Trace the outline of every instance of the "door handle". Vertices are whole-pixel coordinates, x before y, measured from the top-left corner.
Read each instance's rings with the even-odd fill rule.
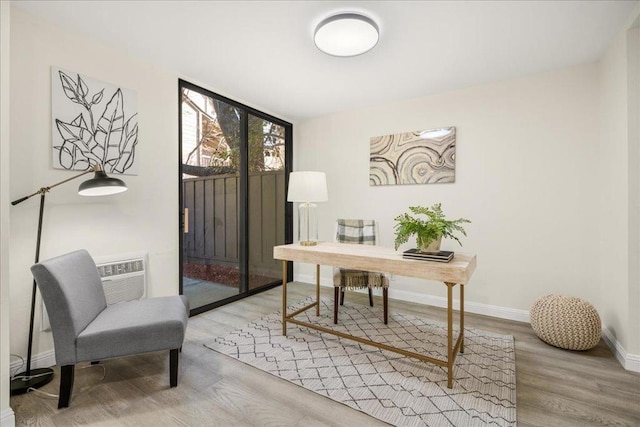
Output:
[[[184,208],[184,234],[188,234],[189,232],[189,210],[188,208]]]

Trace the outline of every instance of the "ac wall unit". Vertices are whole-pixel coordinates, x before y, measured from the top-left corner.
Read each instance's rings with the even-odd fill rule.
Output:
[[[135,253],[120,255],[94,258],[101,279],[105,294],[107,305],[140,299],[146,297],[146,265],[147,253]],[[44,304],[42,304],[42,331],[50,330],[49,318]]]
[[[108,305],[120,302],[140,299],[146,296],[146,269],[145,256],[119,260],[102,263],[97,263],[98,271],[101,277],[106,299]]]

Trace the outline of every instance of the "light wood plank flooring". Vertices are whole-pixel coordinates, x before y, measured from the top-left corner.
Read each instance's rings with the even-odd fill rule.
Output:
[[[168,351],[105,361],[106,377],[101,381],[102,369],[93,367],[76,371],[76,381],[70,409],[57,410],[57,400],[32,393],[11,398],[11,406],[15,412],[17,425],[52,426],[88,425],[109,426],[376,426],[385,424],[364,414],[206,348],[202,344],[280,308],[281,286],[190,319],[182,354],[178,388],[169,389]],[[640,375],[625,371],[602,341],[592,350],[585,352],[569,352],[549,346],[536,337],[528,324],[468,314],[464,326],[513,335],[516,343],[517,411],[519,426],[640,426]],[[446,311],[442,309],[392,300],[389,309],[446,321]],[[313,286],[304,284],[289,285],[289,299],[291,303],[315,293]],[[346,301],[367,304],[366,294],[347,293]],[[41,390],[56,394],[60,378],[57,374],[55,379]],[[322,288],[323,296],[332,296],[332,288]],[[381,299],[376,296],[376,304],[381,304]]]

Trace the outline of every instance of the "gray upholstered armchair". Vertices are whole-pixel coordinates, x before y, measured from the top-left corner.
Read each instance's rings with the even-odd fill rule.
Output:
[[[39,288],[48,312],[54,340],[56,362],[61,368],[60,392],[58,408],[68,407],[72,392],[74,379],[74,365],[80,362],[95,362],[110,358],[170,349],[170,387],[177,387],[178,353],[182,346],[187,324],[189,307],[188,300],[183,296],[158,297],[119,303],[107,306],[104,291],[95,263],[87,251],[80,250],[33,265],[31,270]]]

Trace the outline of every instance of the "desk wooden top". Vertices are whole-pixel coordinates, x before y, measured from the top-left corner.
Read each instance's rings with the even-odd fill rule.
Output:
[[[472,254],[455,253],[454,257],[449,263],[406,259],[402,258],[402,253],[391,248],[369,245],[337,243],[329,242],[320,242],[314,246],[303,246],[298,243],[276,246],[273,253],[274,259],[307,263],[371,271],[452,283],[465,284],[469,281],[476,267],[476,256]]]

